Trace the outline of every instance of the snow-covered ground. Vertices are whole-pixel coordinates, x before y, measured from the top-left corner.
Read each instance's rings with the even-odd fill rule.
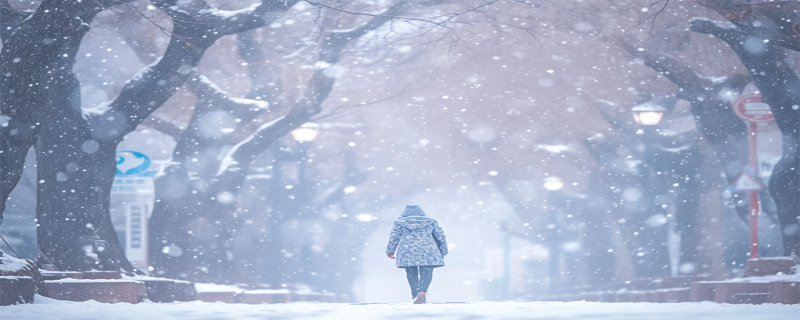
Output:
[[[704,320],[708,319],[735,320],[754,320],[758,319],[781,320],[800,320],[800,305],[730,305],[711,303],[654,304],[648,303],[622,303],[616,304],[581,302],[485,302],[414,305],[409,303],[399,304],[318,304],[304,303],[261,305],[252,305],[194,302],[165,304],[147,303],[135,304],[106,304],[94,302],[67,302],[38,297],[36,304],[0,307],[0,317],[4,320],[66,320],[70,319],[137,320],[217,320],[234,319],[238,320],[259,319],[344,319],[348,320],[365,319],[422,319],[439,320],[462,319],[545,319],[570,320],[574,319],[609,320],[643,320],[680,319]]]

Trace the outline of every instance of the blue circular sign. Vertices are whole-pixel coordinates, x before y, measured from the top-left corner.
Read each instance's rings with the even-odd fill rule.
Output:
[[[147,172],[151,165],[151,159],[144,154],[136,151],[125,150],[116,152],[117,166],[116,175],[123,176],[132,176],[141,175]]]

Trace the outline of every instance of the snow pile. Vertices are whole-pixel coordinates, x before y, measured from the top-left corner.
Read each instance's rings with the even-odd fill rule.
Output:
[[[782,282],[800,282],[800,265],[796,265],[792,267],[793,274],[783,274],[763,276],[738,278],[722,281],[720,282],[741,283],[759,283]]]
[[[225,285],[209,283],[195,283],[195,287],[198,292],[232,292],[241,293],[245,290],[233,285]]]
[[[170,281],[178,283],[192,283],[189,281],[172,279],[155,277],[142,275],[138,275],[130,276],[123,273],[121,276],[123,280],[127,280],[144,281],[146,280],[151,281]]]
[[[95,283],[104,282],[137,282],[133,280],[119,279],[83,279],[67,278],[63,278],[65,279],[53,280],[48,280],[47,283],[76,283],[91,282]]]
[[[244,289],[234,285],[227,285],[208,283],[195,283],[195,287],[198,293],[203,292],[230,292],[250,294],[288,294],[292,291],[288,289],[256,289],[252,290],[248,289]],[[296,294],[313,294],[314,292],[308,288],[299,287],[295,291]]]
[[[0,275],[9,275],[20,272],[28,265],[28,261],[21,259],[15,258],[7,254],[0,253]]]
[[[313,304],[305,303],[258,305],[194,302],[161,304],[150,303],[130,304],[105,304],[92,301],[84,302],[59,301],[36,296],[35,304],[0,307],[3,320],[62,320],[85,319],[124,320],[154,319],[165,320],[217,320],[234,319],[238,320],[261,319],[427,319],[445,320],[466,319],[578,319],[611,320],[627,319],[646,320],[686,319],[701,320],[742,320],[763,319],[782,320],[797,319],[799,308],[794,305],[728,305],[712,303],[655,304],[647,303],[623,303],[611,304],[580,302],[491,302],[414,305],[409,303],[399,304]]]
[[[244,290],[245,295],[246,294],[291,294],[290,290],[286,289],[258,289],[254,290]],[[297,293],[300,294],[309,294],[305,292],[300,292],[302,293]]]

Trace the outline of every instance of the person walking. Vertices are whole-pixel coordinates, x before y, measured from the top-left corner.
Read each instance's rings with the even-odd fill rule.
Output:
[[[431,218],[425,217],[425,213],[418,205],[407,205],[400,218],[395,221],[389,239],[386,254],[390,259],[396,259],[397,268],[405,268],[412,295],[415,304],[425,304],[427,291],[432,279],[433,268],[445,266],[444,256],[448,254],[448,250],[445,235],[437,221]]]

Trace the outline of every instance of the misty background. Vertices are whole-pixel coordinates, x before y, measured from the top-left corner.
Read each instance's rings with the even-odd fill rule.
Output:
[[[644,160],[620,137],[638,130],[629,108],[651,98],[675,94],[676,86],[624,49],[622,42],[668,54],[704,77],[723,77],[744,68],[730,49],[720,40],[687,31],[690,17],[721,19],[717,13],[687,1],[675,1],[654,16],[641,1],[504,1],[464,13],[458,28],[415,27],[409,22],[386,25],[361,37],[344,50],[338,65],[328,74],[337,82],[313,122],[319,125],[315,140],[301,143],[289,135],[272,145],[249,166],[245,182],[225,200],[238,206],[229,227],[231,241],[220,249],[232,267],[212,276],[200,269],[169,275],[194,281],[303,288],[334,293],[351,302],[406,302],[406,277],[384,253],[391,226],[406,204],[419,205],[444,228],[450,248],[445,267],[435,269],[430,301],[529,299],[643,277],[708,274],[720,276],[740,273],[749,251],[747,225],[737,216],[738,196],[725,192],[724,168],[714,164],[715,154],[698,131],[686,101],[676,99],[658,127],[677,151],[692,150],[669,163],[692,159],[692,180],[699,176],[691,209],[698,254],[690,258],[668,260],[674,199],[662,200],[664,212],[652,212],[636,166]],[[211,111],[198,120],[198,135],[221,142],[191,169],[211,173],[229,148],[247,138],[257,127],[276,119],[301,95],[317,63],[320,40],[325,31],[354,29],[367,18],[302,2],[267,27],[223,37],[210,47],[189,82],[126,137],[116,150],[146,153],[159,180],[199,105],[210,100],[209,87],[250,108],[265,109],[242,117],[226,111]],[[74,69],[81,86],[81,107],[102,105],[117,95],[129,79],[165,52],[172,21],[145,0],[101,12],[82,42]],[[7,202],[2,232],[23,258],[36,259],[36,163],[31,151],[23,177]],[[781,153],[779,129],[772,123],[759,126],[760,179],[765,182]],[[759,225],[762,257],[782,255],[780,228],[768,203]],[[136,196],[112,191],[112,218],[119,236],[125,239],[125,206],[133,201],[153,206],[157,195],[145,192]],[[328,6],[361,12],[376,12],[389,6],[388,1],[329,2]],[[199,219],[187,223],[199,243],[214,239],[214,221]],[[430,16],[461,11],[478,1],[447,2],[419,10]],[[245,9],[252,1],[208,1],[221,9]],[[34,9],[39,2],[9,0],[17,10]],[[597,157],[596,144],[609,144],[610,156]],[[547,181],[562,183],[557,191],[544,188]],[[751,83],[740,94],[757,92]],[[788,58],[796,62],[799,54],[787,51]],[[657,263],[643,260],[661,254]]]

